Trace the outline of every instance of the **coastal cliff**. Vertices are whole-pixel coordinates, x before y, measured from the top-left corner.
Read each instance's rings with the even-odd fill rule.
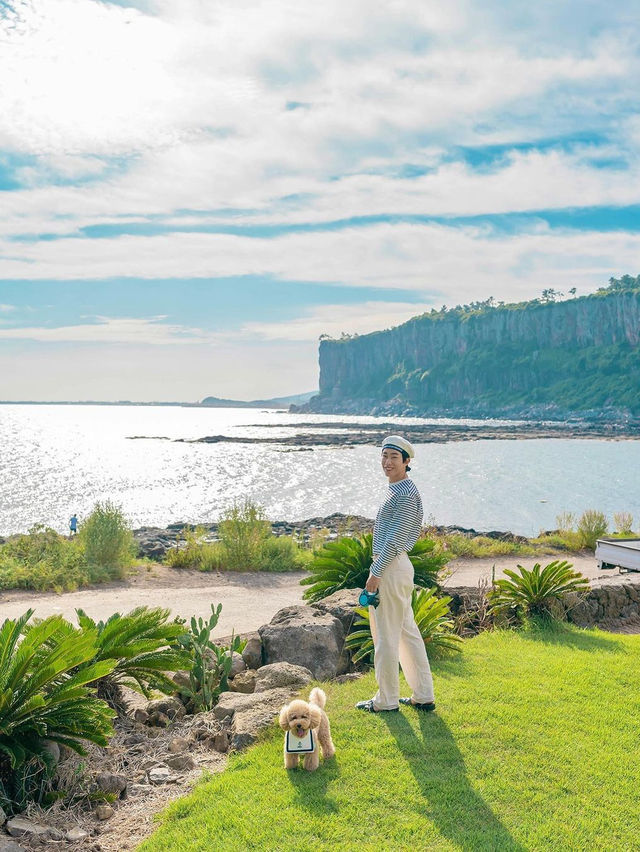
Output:
[[[563,301],[546,300],[494,305],[492,301],[422,314],[393,329],[338,340],[324,339],[320,341],[320,391],[304,409],[309,411],[368,413],[445,413],[515,416],[597,416],[607,411],[614,417],[640,416],[640,278],[625,277],[590,295]]]

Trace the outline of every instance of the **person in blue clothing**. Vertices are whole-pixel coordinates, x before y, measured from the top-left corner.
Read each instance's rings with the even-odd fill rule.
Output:
[[[415,621],[411,604],[414,576],[413,566],[407,554],[414,546],[420,534],[423,515],[422,501],[417,488],[408,475],[410,459],[415,455],[412,445],[401,436],[389,436],[382,442],[382,468],[389,481],[389,486],[385,499],[376,516],[373,541],[373,560],[365,589],[370,592],[379,591],[379,606],[369,608],[370,621],[374,647],[374,667],[378,690],[374,698],[356,703],[358,709],[369,712],[397,711],[400,703],[421,710],[430,711],[435,709],[432,675],[423,639]],[[399,697],[399,663],[412,692],[412,697]]]
[[[77,517],[75,513],[71,517],[69,523],[70,535],[74,537],[77,533]]]

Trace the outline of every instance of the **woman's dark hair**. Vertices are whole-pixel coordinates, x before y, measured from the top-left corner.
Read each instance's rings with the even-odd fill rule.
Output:
[[[401,453],[403,462],[407,462],[410,458],[408,453],[402,449]],[[411,470],[411,466],[407,465],[406,470],[407,472]]]

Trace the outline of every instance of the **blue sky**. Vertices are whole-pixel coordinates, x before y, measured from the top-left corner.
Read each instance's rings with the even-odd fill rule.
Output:
[[[317,387],[317,347],[319,334],[363,333],[395,325],[424,310],[487,298],[517,300],[535,297],[546,287],[589,293],[615,276],[640,272],[639,49],[640,25],[630,3],[474,0],[325,3],[156,0],[129,3],[88,0],[0,0],[0,399],[84,399],[195,400],[208,395],[247,399],[301,392]]]

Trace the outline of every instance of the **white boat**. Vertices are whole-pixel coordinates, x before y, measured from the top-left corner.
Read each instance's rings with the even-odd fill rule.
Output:
[[[611,569],[617,567],[625,571],[640,571],[640,538],[619,539],[613,538],[603,538],[597,540],[595,554],[599,569]]]

